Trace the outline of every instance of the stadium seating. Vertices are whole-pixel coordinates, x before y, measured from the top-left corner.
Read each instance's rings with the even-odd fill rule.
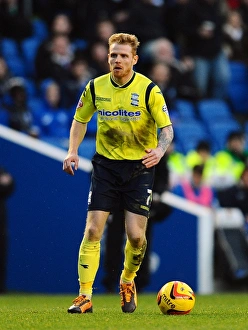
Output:
[[[248,69],[247,65],[244,64],[239,62],[230,61],[230,65],[231,77],[228,89],[228,95],[234,112],[238,114],[241,113],[246,114],[248,111]]]
[[[27,67],[23,59],[19,56],[20,57],[9,57],[5,58],[8,66],[11,72],[14,76],[22,77],[26,77],[28,76]]]
[[[68,115],[66,111],[61,110],[53,113],[51,112],[44,112],[40,119],[42,120],[40,122],[41,134],[52,136],[60,138],[68,138],[69,134],[69,127],[70,129],[69,123],[69,119]]]
[[[1,52],[2,56],[6,59],[10,57],[19,57],[20,55],[17,42],[13,39],[7,38],[2,38],[0,45],[1,47]]]
[[[33,33],[33,37],[34,37],[42,41],[48,38],[49,34],[49,32],[48,28],[46,24],[42,19],[37,18],[32,21]]]
[[[190,119],[192,120],[178,122],[174,124],[174,127],[176,143],[180,146],[183,153],[187,153],[189,150],[194,149],[199,141],[205,139],[209,140],[209,135],[206,129],[201,121],[196,119]]]
[[[195,118],[195,108],[194,103],[188,100],[180,99],[179,98],[176,102],[176,106],[175,106],[178,113],[181,118],[186,118],[190,119],[191,118]]]
[[[222,100],[212,99],[206,99],[195,102],[183,99],[177,99],[175,108],[170,113],[175,132],[175,142],[178,150],[185,152],[194,148],[200,139],[208,139],[212,145],[212,149],[217,150],[224,147],[226,138],[230,131],[238,129],[243,129],[248,137],[248,124],[244,124],[242,128],[234,119],[235,113],[248,114],[248,66],[238,62],[230,61],[231,79],[228,92],[229,98],[229,103]],[[48,139],[51,133],[51,138],[58,139],[58,135],[62,137],[68,134],[68,129],[75,110],[74,105],[72,110],[65,111],[64,115],[45,116],[44,110],[44,106],[39,98],[39,91],[34,81],[35,73],[35,65],[34,63],[37,50],[40,44],[49,37],[49,30],[47,24],[39,18],[34,18],[32,22],[33,30],[32,36],[21,41],[19,45],[15,40],[8,38],[2,38],[0,42],[0,50],[14,76],[23,77],[26,85],[28,98],[28,104],[33,114],[35,124],[43,128],[43,136]],[[97,126],[96,113],[88,125],[87,138],[92,138],[96,135]],[[87,42],[81,38],[74,40],[74,46],[82,50],[87,49]],[[0,110],[0,122],[7,125],[7,119],[5,111]]]
[[[217,149],[221,149],[225,148],[228,135],[233,131],[238,131],[242,129],[240,125],[236,120],[232,119],[230,119],[222,120],[224,119],[213,122],[212,123],[210,127],[209,125],[209,130],[211,138],[212,144],[214,144],[216,148]]]
[[[239,114],[247,114],[248,112],[248,80],[247,83],[235,83],[231,84],[230,83],[228,95],[229,93],[230,102],[232,106],[234,113]]]
[[[229,64],[230,71],[231,75],[231,83],[243,83],[247,82],[248,78],[248,69],[247,65],[243,64],[244,63],[234,61],[230,61]]]
[[[232,114],[231,110],[229,106],[224,100],[218,99],[205,99],[197,102],[197,108],[199,115],[204,122],[208,124],[210,122],[212,122],[221,119],[222,120],[230,119],[232,118]]]
[[[41,40],[37,38],[33,37],[29,38],[27,38],[22,41],[21,44],[21,49],[23,58],[27,67],[27,72],[30,77],[33,77],[35,73],[35,59],[37,51],[38,48],[41,43]]]

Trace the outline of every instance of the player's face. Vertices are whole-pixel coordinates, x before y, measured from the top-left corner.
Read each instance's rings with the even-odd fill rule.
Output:
[[[119,44],[115,43],[110,46],[108,57],[108,62],[110,67],[110,71],[115,81],[121,85],[125,84],[131,77],[133,72],[133,65],[137,64],[138,57],[137,55],[133,55],[131,46],[127,44]]]

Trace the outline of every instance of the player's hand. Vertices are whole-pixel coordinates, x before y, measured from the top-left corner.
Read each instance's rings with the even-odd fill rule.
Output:
[[[149,168],[158,164],[160,160],[163,156],[164,153],[160,147],[158,147],[154,149],[147,149],[145,150],[146,154],[142,159],[143,159],[142,163],[147,167],[145,168]]]
[[[68,154],[63,163],[63,171],[64,171],[69,174],[73,176],[74,174],[74,170],[78,170],[79,158],[77,154]]]

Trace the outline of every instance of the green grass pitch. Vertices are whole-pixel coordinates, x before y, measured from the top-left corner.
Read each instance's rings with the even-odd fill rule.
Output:
[[[145,294],[143,293],[138,295],[138,305],[136,311],[131,314],[126,314],[121,312],[119,295],[94,294],[93,303],[94,312],[91,314],[68,314],[67,309],[75,297],[70,295],[40,295],[32,294],[12,293],[10,294],[0,295],[0,330],[44,330],[48,329],[59,330],[78,330],[83,329],[102,330],[151,330],[155,329],[176,330],[195,330],[199,329],[216,330],[220,329],[243,330],[248,328],[248,293],[218,293],[211,295],[196,295],[196,303],[194,308],[190,314],[186,315],[175,316],[163,315],[160,311],[156,303],[156,293],[152,294]]]

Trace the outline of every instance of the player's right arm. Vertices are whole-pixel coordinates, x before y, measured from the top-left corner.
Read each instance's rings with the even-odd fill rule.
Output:
[[[63,163],[63,170],[67,173],[71,175],[74,175],[74,170],[77,170],[78,168],[79,159],[78,154],[78,150],[79,146],[83,140],[86,132],[87,127],[87,123],[83,123],[79,122],[74,119],[72,122],[72,125],[70,131],[69,146],[68,153]],[[74,163],[74,167],[73,169],[73,165]]]

